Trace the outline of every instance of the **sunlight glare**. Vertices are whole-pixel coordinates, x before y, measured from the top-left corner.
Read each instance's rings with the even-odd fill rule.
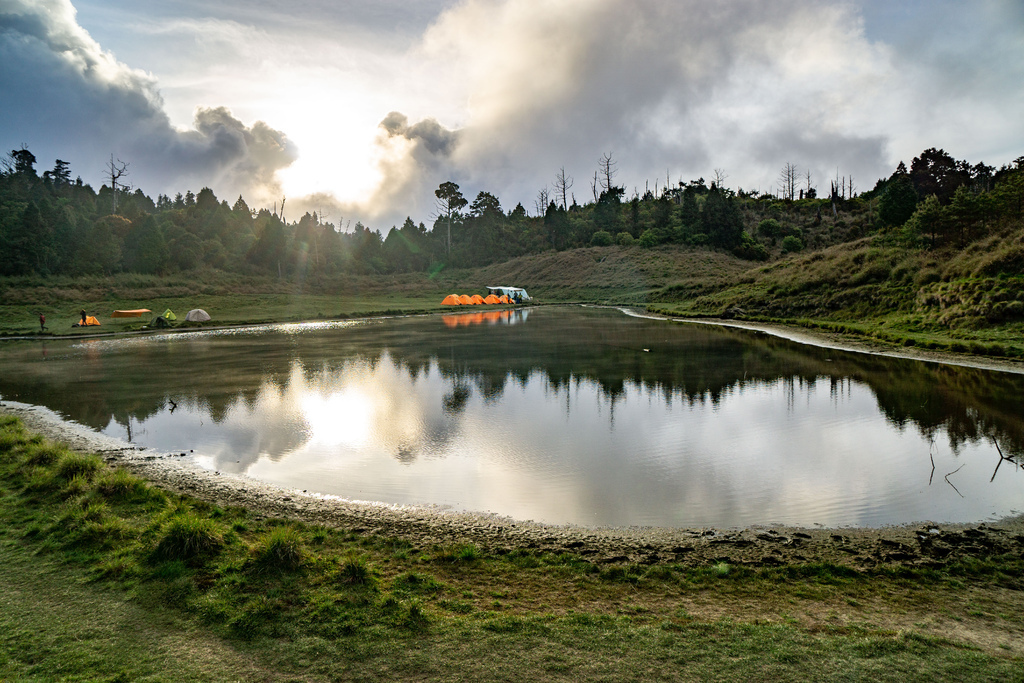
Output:
[[[301,411],[310,431],[310,441],[319,444],[334,446],[344,445],[356,448],[364,447],[370,442],[375,404],[365,392],[356,388],[347,388],[339,392],[325,396],[308,393],[301,401]]]

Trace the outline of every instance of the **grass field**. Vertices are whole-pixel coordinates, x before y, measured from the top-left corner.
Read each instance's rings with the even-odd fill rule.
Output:
[[[313,526],[165,492],[121,470],[110,469],[99,457],[75,453],[28,432],[17,418],[0,415],[0,680],[488,680],[737,680],[1024,681],[1024,557],[999,555],[954,561],[941,568],[883,567],[867,572],[826,564],[749,568],[719,562],[699,568],[670,564],[599,566],[571,554],[554,555],[522,549],[494,554],[469,544],[418,544],[348,528]]]

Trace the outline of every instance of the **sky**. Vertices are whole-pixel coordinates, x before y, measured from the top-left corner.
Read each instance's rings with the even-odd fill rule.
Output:
[[[382,232],[408,217],[430,224],[436,213],[434,191],[444,181],[456,181],[469,200],[482,190],[496,195],[507,211],[520,202],[533,216],[539,191],[551,187],[561,168],[573,182],[570,192],[581,203],[593,200],[592,184],[602,155],[611,155],[626,196],[719,173],[733,189],[773,191],[783,165],[794,164],[803,180],[825,192],[835,175],[852,177],[859,192],[929,147],[943,148],[956,158],[1000,166],[1024,154],[1024,2],[1017,0],[512,0],[170,0],[0,0],[0,150],[30,149],[41,173],[59,159],[97,189],[110,158],[128,163],[128,182],[153,197],[209,187],[230,205],[239,194],[253,207],[271,207],[285,199],[289,221],[313,210],[341,228],[360,222]]]

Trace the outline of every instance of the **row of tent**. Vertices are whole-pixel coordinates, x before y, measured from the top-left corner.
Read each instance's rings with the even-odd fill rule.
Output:
[[[466,295],[450,294],[442,301],[442,305],[483,305],[510,304],[514,303],[507,295],[497,296],[491,293],[487,297],[483,297],[478,294],[470,296]]]
[[[171,309],[167,309],[162,315],[156,317],[149,323],[148,327],[156,327],[160,328],[169,327],[171,322],[178,319]],[[203,309],[192,309],[185,315],[185,320],[189,322],[205,322],[211,320],[211,316]]]
[[[149,323],[149,327],[170,327],[170,322],[179,319],[168,307],[163,314],[156,317]],[[143,314],[152,313],[151,309],[128,309],[126,310],[114,310],[110,317],[117,318],[142,317]],[[211,320],[211,316],[203,309],[192,309],[185,315],[185,320],[191,322],[205,322]],[[86,316],[84,322],[75,322],[72,327],[93,326],[100,326],[101,324],[95,316]]]

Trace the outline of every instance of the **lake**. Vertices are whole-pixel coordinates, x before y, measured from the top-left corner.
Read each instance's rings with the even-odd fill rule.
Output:
[[[292,488],[352,499],[480,511],[556,524],[739,527],[751,525],[877,526],[915,522],[978,522],[1020,512],[1024,502],[1024,376],[813,347],[746,330],[650,319],[607,308],[541,307],[525,309],[288,325],[90,340],[11,342],[0,344],[0,397],[49,407],[70,420],[159,452],[189,453],[203,467]]]

